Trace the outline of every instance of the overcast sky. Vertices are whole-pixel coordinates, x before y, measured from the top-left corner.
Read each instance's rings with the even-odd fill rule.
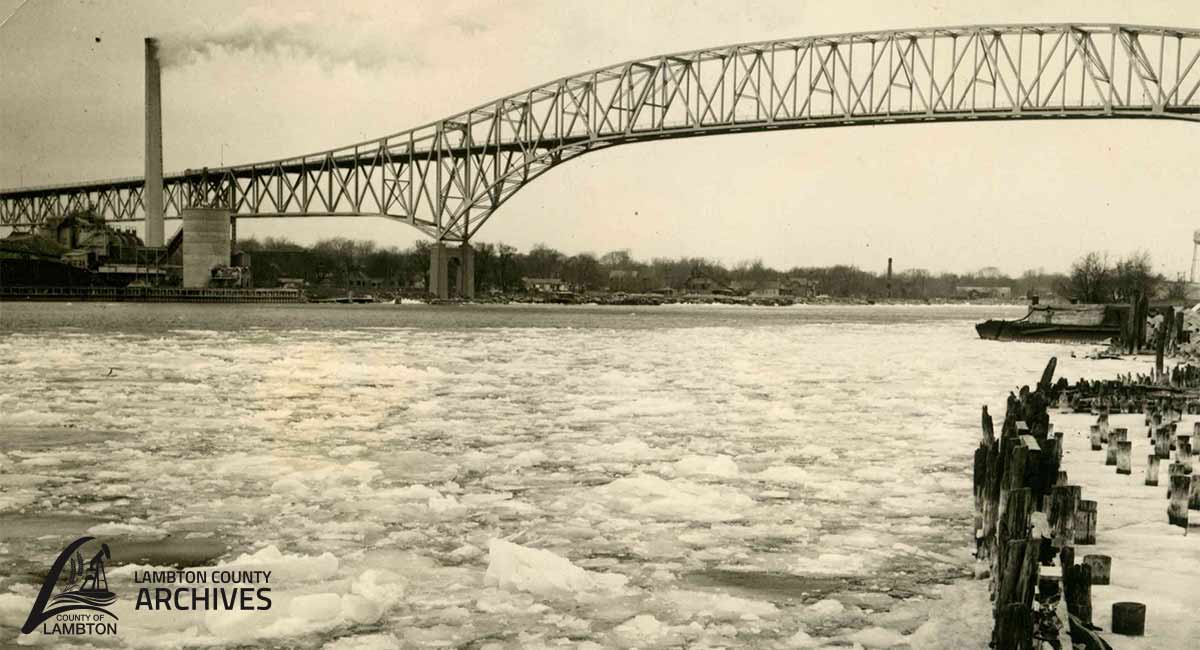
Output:
[[[143,37],[201,44],[214,35],[232,40],[250,26],[276,30],[300,46],[266,51],[211,48],[201,56],[181,57],[164,71],[164,158],[167,171],[270,159],[316,151],[396,132],[555,78],[636,57],[738,42],[852,31],[994,22],[1121,22],[1200,27],[1200,3],[1195,0],[822,1],[736,2],[731,1],[365,2],[233,2],[220,0],[119,2],[0,0],[0,105],[0,188],[143,174]],[[1015,274],[1029,268],[1064,269],[1082,252],[1105,249],[1113,256],[1148,248],[1162,272],[1173,275],[1190,267],[1193,229],[1200,228],[1200,123],[1103,120],[885,126],[743,134],[629,145],[593,153],[554,170],[517,193],[477,236],[526,248],[539,241],[570,253],[630,248],[636,256],[705,256],[731,262],[755,258],[778,267],[848,263],[879,271],[894,256],[898,268],[967,271],[990,265]],[[381,219],[241,220],[238,234],[283,235],[304,243],[335,235],[372,239],[383,245],[408,246],[419,234],[405,225]]]

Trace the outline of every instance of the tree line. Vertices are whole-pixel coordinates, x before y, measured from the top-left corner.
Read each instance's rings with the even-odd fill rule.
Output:
[[[1008,288],[1014,299],[1035,295],[1088,302],[1122,301],[1139,289],[1152,295],[1168,284],[1162,276],[1153,273],[1149,253],[1138,252],[1112,263],[1101,253],[1089,253],[1075,262],[1067,274],[1032,269],[1014,277],[990,267],[967,273],[935,273],[919,268],[898,269],[889,280],[885,270],[871,271],[851,265],[775,269],[756,259],[727,265],[718,260],[700,257],[636,259],[627,248],[598,255],[588,252],[570,255],[540,243],[525,251],[503,243],[474,242],[476,291],[521,292],[524,278],[554,278],[584,291],[645,292],[666,289],[683,290],[690,277],[703,276],[720,284],[807,281],[817,293],[839,298],[947,299],[964,296],[964,289]],[[377,246],[373,241],[335,237],[305,247],[283,237],[239,239],[239,248],[251,254],[256,285],[273,287],[280,277],[297,277],[339,288],[355,286],[355,279],[370,279],[389,289],[418,289],[426,286],[431,244],[422,240],[407,248]]]

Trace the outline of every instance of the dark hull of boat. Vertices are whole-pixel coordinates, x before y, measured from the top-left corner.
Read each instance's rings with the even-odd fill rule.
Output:
[[[976,325],[976,329],[981,339],[1044,342],[1061,342],[1102,343],[1120,335],[1120,327],[1097,325],[1079,325],[1032,323],[1017,321],[989,320]]]

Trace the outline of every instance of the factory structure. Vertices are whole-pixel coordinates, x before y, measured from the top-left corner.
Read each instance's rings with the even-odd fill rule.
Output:
[[[169,239],[165,239],[163,181],[161,74],[157,39],[145,38],[145,183],[142,197],[145,211],[144,240],[131,228],[116,228],[88,209],[49,219],[29,231],[14,232],[0,242],[0,287],[172,287],[184,289],[247,289],[251,286],[250,257],[237,251],[231,212],[225,208],[183,208],[181,228]]]

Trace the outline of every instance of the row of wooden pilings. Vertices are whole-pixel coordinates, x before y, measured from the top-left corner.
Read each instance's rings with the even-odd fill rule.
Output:
[[[1111,648],[1096,632],[1092,619],[1091,586],[1109,584],[1112,558],[1097,554],[1086,555],[1076,564],[1076,547],[1096,544],[1097,501],[1082,499],[1082,488],[1071,484],[1061,468],[1063,436],[1050,422],[1048,409],[1052,404],[1067,412],[1096,414],[1097,420],[1088,433],[1092,450],[1105,450],[1105,462],[1121,474],[1132,474],[1133,442],[1126,427],[1109,427],[1110,414],[1143,413],[1149,439],[1145,485],[1158,486],[1162,462],[1169,459],[1167,521],[1187,529],[1190,510],[1200,510],[1200,473],[1192,473],[1199,464],[1193,444],[1200,448],[1200,423],[1196,423],[1190,435],[1177,430],[1184,414],[1200,414],[1200,367],[1185,364],[1164,370],[1160,361],[1150,375],[1129,374],[1105,381],[1053,379],[1057,359],[1051,359],[1033,391],[1026,387],[1008,397],[1005,418],[998,438],[986,406],[982,415],[982,439],[974,460],[977,556],[983,575],[990,577],[994,611],[993,646],[1001,650],[1047,647],[1100,649]],[[1147,608],[1139,602],[1113,604],[1113,633],[1143,635]],[[1060,576],[1040,576],[1041,566],[1053,566],[1057,560]]]
[[[982,441],[975,454],[974,477],[976,512],[976,557],[984,575],[990,578],[994,618],[992,645],[999,650],[1030,650],[1043,647],[1071,648],[1081,644],[1089,650],[1111,649],[1092,624],[1091,585],[1107,581],[1110,560],[1102,556],[1086,556],[1081,563],[1075,563],[1075,546],[1095,544],[1096,502],[1082,499],[1081,487],[1069,484],[1066,473],[1061,470],[1063,434],[1054,432],[1047,410],[1061,396],[1066,381],[1052,382],[1057,361],[1052,357],[1034,391],[1024,386],[1017,395],[1009,395],[1004,419],[998,438],[986,406],[982,414]],[[1041,566],[1053,566],[1056,560],[1061,570],[1060,576],[1040,576]]]
[[[1200,422],[1194,423],[1190,434],[1179,432],[1178,427],[1184,414],[1200,414],[1200,366],[1182,365],[1167,371],[1159,369],[1151,376],[1126,375],[1114,381],[1096,382],[1081,381],[1072,387],[1059,384],[1059,405],[1069,411],[1097,413],[1098,419],[1089,432],[1091,449],[1097,451],[1106,448],[1106,465],[1114,465],[1119,474],[1132,474],[1133,442],[1126,427],[1109,428],[1109,414],[1128,413],[1143,413],[1149,441],[1145,479],[1145,486],[1159,486],[1162,461],[1169,461],[1175,452],[1173,463],[1169,462],[1167,475],[1168,521],[1187,530],[1190,510],[1200,510],[1200,474],[1193,442],[1200,442]]]
[[[1174,460],[1168,466],[1167,515],[1169,523],[1187,529],[1189,524],[1189,510],[1200,510],[1200,473],[1194,473],[1196,457],[1192,447],[1192,439],[1200,440],[1200,422],[1194,423],[1192,434],[1178,434],[1177,429],[1183,413],[1167,406],[1165,410],[1155,409],[1146,413],[1145,421],[1149,448],[1144,482],[1146,486],[1158,486],[1162,461],[1171,459],[1174,451]],[[1106,450],[1106,465],[1115,466],[1118,474],[1131,475],[1132,444],[1126,428],[1109,428],[1107,410],[1101,410],[1097,423],[1090,426],[1090,446],[1093,451]]]

